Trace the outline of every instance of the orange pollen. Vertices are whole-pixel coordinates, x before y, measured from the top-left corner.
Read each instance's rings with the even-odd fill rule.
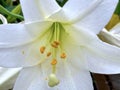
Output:
[[[66,54],[64,53],[62,53],[60,57],[64,59],[66,58]]]
[[[51,65],[56,65],[57,64],[57,60],[55,59],[53,59],[51,63]]]
[[[54,43],[52,43],[51,46],[55,48],[59,48],[57,47],[59,46]]]
[[[51,54],[51,52],[48,52],[47,55],[48,58]]]
[[[45,50],[45,46],[43,46],[40,48],[40,52],[43,54]]]
[[[60,45],[60,43],[61,42],[57,41],[52,42],[57,45]]]

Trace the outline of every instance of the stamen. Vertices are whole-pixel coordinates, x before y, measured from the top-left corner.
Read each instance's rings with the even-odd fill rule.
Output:
[[[43,54],[45,50],[45,46],[41,46],[43,47],[40,47],[40,52]]]
[[[60,45],[60,42],[59,41],[55,41],[53,42],[57,45]]]
[[[55,48],[59,48],[57,47],[59,46],[54,43],[52,43],[51,46]]]
[[[51,52],[48,52],[47,55],[48,58],[51,54]]]
[[[58,41],[54,41],[51,45],[52,47],[57,48],[58,48],[58,47],[60,44],[60,42]]]
[[[53,87],[59,84],[60,82],[58,78],[56,77],[57,69],[57,64],[59,64],[59,62],[57,58],[58,54],[62,51],[64,50],[62,43],[62,39],[65,38],[62,34],[66,34],[65,30],[61,23],[57,22],[54,22],[52,26],[48,29],[48,33],[46,34],[45,32],[43,36],[48,35],[46,39],[46,43],[45,41],[44,46],[40,47],[40,52],[41,54],[45,54],[45,59],[43,59],[40,63],[44,61],[50,59],[48,58],[52,58],[52,59],[49,64],[51,64],[51,70],[52,68],[51,73],[47,78],[44,79],[48,81],[48,85],[51,87]],[[60,58],[65,59],[66,57],[66,53],[62,52],[59,57]]]
[[[53,59],[51,63],[51,65],[56,65],[57,64],[57,60],[55,59]]]
[[[57,79],[56,75],[52,73],[52,74],[49,75],[49,79],[48,84],[50,87],[53,87],[59,84],[60,81]]]
[[[66,54],[64,53],[63,53],[59,56],[63,59],[67,58],[66,57]]]

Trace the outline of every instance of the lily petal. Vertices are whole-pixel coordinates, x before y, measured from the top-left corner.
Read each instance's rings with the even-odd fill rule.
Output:
[[[40,10],[38,2],[40,0],[20,0],[21,5],[23,13],[25,20],[25,22],[30,22],[34,21],[43,20],[44,16],[43,18],[42,13]]]
[[[24,28],[24,25],[23,24],[17,25],[19,24],[15,25],[9,24],[11,25],[6,25],[6,27],[4,27],[2,26],[4,25],[0,26],[4,28],[1,30],[0,31],[0,38],[1,36],[0,41],[1,41],[0,46],[0,58],[1,56],[0,63],[1,61],[0,65],[4,67],[21,67],[32,66],[38,64],[42,58],[43,59],[40,54],[40,50],[39,50],[41,45],[44,40],[43,41],[39,41],[42,39],[40,37],[41,31],[45,31],[44,30],[43,28],[43,30],[41,30],[43,26],[44,27],[46,28],[46,26],[47,24],[33,23],[35,24],[31,23],[33,24],[26,24]],[[5,37],[6,33],[10,36]],[[37,24],[38,28],[32,28],[35,26],[36,27]],[[31,25],[33,26],[31,29],[30,27]],[[27,31],[25,30],[29,30],[29,34]],[[17,27],[17,26],[21,26],[21,27]],[[28,29],[23,29],[25,28],[26,28]],[[23,28],[21,29],[19,28]]]
[[[78,89],[83,90],[93,90],[92,81],[90,75],[90,74],[86,68],[85,63],[83,59],[84,59],[83,55],[79,51],[78,55],[79,54],[80,58],[76,57],[77,55],[73,54],[74,52],[75,51],[71,52],[71,53],[73,57],[69,56],[70,54],[67,53],[67,57],[69,57],[65,60],[58,60],[58,63],[56,67],[56,74],[57,78],[61,81],[60,82],[56,88],[55,90],[57,89],[62,90],[80,90]],[[50,61],[47,62],[46,61],[43,65],[43,63],[41,64],[42,66],[43,72],[46,76],[50,74]]]
[[[20,0],[20,1],[22,8],[26,23],[27,22],[38,21],[42,21],[43,20],[47,17],[60,10],[61,8],[57,3],[55,0],[30,0],[28,1],[24,0]]]
[[[80,66],[76,66],[75,65],[75,61],[76,63],[76,65],[79,63],[77,62],[76,62],[77,60],[81,61],[80,60],[78,57],[76,60],[72,58],[70,59],[72,60],[67,59],[67,61],[58,61],[58,64],[56,70],[57,70],[56,75],[59,80],[60,80],[60,84],[59,82],[58,86],[56,86],[56,89],[63,90],[80,90],[78,89],[83,90],[93,90],[92,81],[91,76],[90,78],[90,73],[83,67],[82,67],[80,63]],[[49,69],[51,68],[47,68],[45,67],[48,66],[47,64],[43,66],[42,64],[42,68],[44,69],[44,75],[45,74],[47,75],[50,71]],[[74,63],[71,63],[72,62]],[[45,69],[46,68],[46,70]]]
[[[37,23],[22,24],[12,24],[0,25],[0,30],[1,28],[0,33],[0,48],[13,47],[18,45],[22,45],[23,44],[28,43],[39,37],[41,32],[49,28],[50,25],[51,27],[51,23],[49,22],[35,22]]]
[[[120,29],[119,28],[115,28],[117,29],[114,29],[111,31],[110,32],[105,29],[104,29],[99,33],[101,34],[99,34],[103,41],[104,41],[110,44],[115,45],[119,47],[120,47],[120,34],[119,36],[120,33],[117,34],[117,32],[119,32]],[[116,34],[114,34],[115,32]]]
[[[0,30],[1,28],[0,33],[0,48],[6,47],[9,46],[13,46],[14,44],[18,44],[23,43],[27,41],[32,39],[32,38],[29,33],[25,30],[25,28],[24,24],[7,24],[5,25],[0,25]]]
[[[1,56],[0,63],[1,61],[0,66],[5,67],[9,67],[13,68],[16,67],[14,68],[18,67],[22,67],[31,66],[35,65],[39,63],[41,58],[38,54],[40,54],[39,52],[39,48],[35,45],[32,43],[28,43],[30,44],[23,45],[16,47],[4,48],[0,48],[0,58]],[[34,49],[37,51],[34,53]],[[35,43],[39,45],[37,42]],[[34,46],[35,46],[36,46],[35,49]]]
[[[71,38],[67,39],[66,37],[67,41],[67,45],[65,45],[65,50],[67,54],[67,58],[66,61],[62,62],[61,62],[60,66],[58,66],[59,71],[58,74],[59,78],[62,78],[59,80],[63,80],[61,81],[61,85],[59,87],[60,90],[63,88],[65,89],[63,90],[93,90],[92,80],[90,75],[89,71],[87,71],[86,63],[83,51],[83,47],[78,46],[74,44],[72,44],[70,43],[70,47],[69,45],[68,47],[69,43],[69,39],[72,40]],[[70,41],[71,43],[73,41]]]
[[[68,39],[65,41],[70,41],[70,45],[73,44],[71,45],[76,45],[78,47],[82,46],[81,47],[87,46],[85,45],[88,44],[94,40],[94,38],[96,38],[95,34],[89,31],[90,30],[82,27],[83,28],[78,27],[80,26],[74,25],[69,26],[71,25],[65,25],[67,24],[63,25],[64,28],[68,34],[69,35],[66,35],[65,39]],[[68,45],[67,43],[66,45]]]
[[[8,23],[6,18],[1,14],[0,15],[0,20],[1,20],[3,24],[7,24]]]
[[[120,66],[119,68],[120,64],[120,56],[119,58],[120,54],[120,48],[119,48],[115,46],[110,45],[99,40],[97,40],[93,43],[88,45],[88,50],[89,48],[88,52],[86,49],[86,55],[88,63],[88,69],[92,72],[98,73],[109,74],[115,74],[120,72]]]
[[[60,10],[49,17],[50,19],[66,23],[71,23],[75,22],[79,20],[84,16],[85,16],[89,13],[92,11],[90,10],[92,10],[99,4],[101,0],[96,0],[98,1],[94,0],[95,1],[91,0],[88,0],[87,2],[83,0],[70,0],[66,2],[66,3],[61,10]]]
[[[39,7],[42,13],[45,17],[45,18],[60,10],[62,8],[57,4],[56,0],[39,0],[38,4],[39,2]]]
[[[60,90],[64,88],[64,90],[93,90],[92,80],[90,75],[89,71],[88,71],[85,69],[81,68],[77,68],[73,66],[72,67],[72,63],[68,63],[69,61],[68,59],[68,62],[65,62],[64,65],[61,66],[64,67],[60,70],[59,75],[59,76],[63,76],[61,78],[61,85],[58,87]],[[79,58],[76,60],[81,60]],[[74,62],[74,59],[73,60]]]
[[[79,69],[79,71],[75,68],[70,66],[64,62],[65,63],[61,62],[61,64],[57,67],[57,71],[58,71],[56,76],[57,76],[59,80],[60,78],[60,83],[59,85],[52,88],[51,88],[47,85],[48,81],[46,80],[47,76],[50,71],[49,72],[45,71],[49,69],[51,68],[49,67],[50,65],[47,67],[45,66],[49,64],[47,63],[43,65],[44,64],[42,64],[38,66],[26,68],[23,69],[20,74],[17,80],[15,85],[14,90],[21,90],[21,86],[22,88],[22,90],[41,90],[39,89],[44,90],[54,90],[58,89],[67,90],[79,90],[77,89],[86,90],[93,90],[92,81],[90,75],[90,73],[86,70]],[[32,75],[29,77],[27,76]]]
[[[66,15],[72,20],[77,21],[75,20],[80,20],[81,18],[85,16],[91,12],[91,10],[94,10],[94,8],[98,7],[96,6],[100,4],[102,0],[86,0],[88,1],[82,0],[70,0],[64,5],[63,9],[67,12],[64,12],[68,14]]]
[[[96,8],[93,9],[95,10],[93,10],[83,18],[77,23],[75,24],[78,24],[79,27],[85,27],[90,30],[93,30],[90,32],[95,32],[93,33],[97,34],[101,31],[99,30],[102,30],[109,20],[111,18],[112,14],[113,13],[118,2],[118,0],[111,0],[113,1],[107,0],[101,0],[101,3],[99,5],[98,4]]]
[[[13,90],[21,90],[21,86],[22,88],[22,90],[48,90],[47,85],[45,82],[46,81],[44,77],[43,76],[42,72],[40,72],[41,70],[40,66],[36,66],[34,67],[24,68],[20,73],[18,77]],[[35,86],[37,87],[34,87]]]

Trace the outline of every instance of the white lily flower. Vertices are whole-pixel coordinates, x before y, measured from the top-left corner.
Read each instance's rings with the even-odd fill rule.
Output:
[[[103,29],[100,33],[101,36],[103,40],[113,45],[115,45],[119,47],[120,47],[120,23],[119,23],[116,25],[111,29],[110,30],[110,31],[105,30],[107,29]]]
[[[97,36],[100,31],[107,23],[111,17],[118,2],[118,0],[86,0],[88,1],[82,0],[69,0],[62,8],[57,4],[55,0],[20,0],[23,12],[25,19],[25,24],[14,24],[0,25],[0,66],[7,67],[24,67],[20,73],[14,87],[14,90],[57,90],[55,89],[62,90],[93,90],[93,87],[91,77],[89,71],[97,73],[111,74],[120,73],[120,48],[113,46],[101,41]]]

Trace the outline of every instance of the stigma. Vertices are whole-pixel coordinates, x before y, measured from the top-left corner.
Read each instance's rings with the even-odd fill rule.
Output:
[[[51,87],[53,87],[59,84],[59,81],[55,74],[52,73],[53,74],[50,74],[48,78],[49,82],[48,80],[48,85]]]

